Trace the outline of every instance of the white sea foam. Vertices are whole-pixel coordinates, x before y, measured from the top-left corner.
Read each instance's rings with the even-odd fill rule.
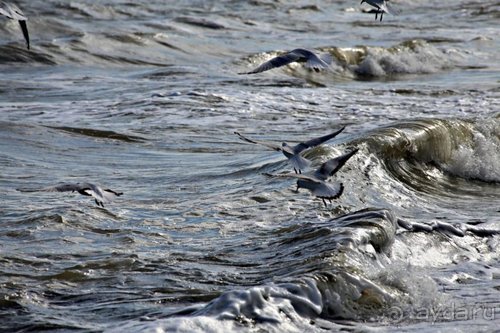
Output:
[[[494,119],[490,122],[481,124],[477,126],[476,131],[474,131],[472,140],[465,142],[459,146],[459,148],[452,153],[452,157],[445,167],[447,171],[464,178],[476,179],[489,182],[500,182],[500,120]]]
[[[439,49],[423,41],[410,41],[390,48],[370,47],[366,48],[366,54],[363,60],[359,64],[352,66],[352,70],[359,75],[380,77],[401,74],[423,74],[434,73],[452,67],[456,62],[456,56]]]

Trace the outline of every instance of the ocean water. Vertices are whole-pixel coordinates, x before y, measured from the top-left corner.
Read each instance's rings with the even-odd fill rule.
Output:
[[[331,331],[380,332],[493,332],[500,324],[500,104],[500,6],[497,1],[445,1],[403,0],[391,2],[395,15],[386,14],[381,23],[358,1],[195,1],[46,1],[16,1],[27,16],[32,48],[27,50],[18,23],[0,16],[0,325],[4,332],[52,331],[57,332],[324,332]],[[291,172],[282,154],[238,140],[235,131],[260,140],[296,143],[337,130],[344,125],[346,129],[334,139],[305,153],[314,167],[353,148],[360,149],[333,178],[345,185],[343,196],[326,205],[303,189],[296,193],[294,179],[266,177],[262,174]],[[255,75],[240,75],[283,51],[304,48],[333,57],[331,69],[317,73],[295,64]],[[125,193],[103,208],[78,193],[22,192],[17,189],[48,187],[59,183],[88,181]]]

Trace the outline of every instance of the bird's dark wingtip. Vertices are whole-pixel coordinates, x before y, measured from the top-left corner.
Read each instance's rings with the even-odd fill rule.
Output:
[[[24,20],[20,20],[18,21],[22,31],[24,37],[26,41],[28,51],[30,48],[30,43],[28,30],[26,21]]]
[[[117,192],[110,189],[104,189],[104,191],[111,193],[117,196],[119,196],[123,195],[123,192]]]
[[[346,128],[346,126],[342,126],[340,129],[335,132],[334,131],[335,136],[343,132]]]
[[[16,191],[27,193],[28,191],[28,193],[33,192],[37,192],[41,191],[38,189],[22,188],[17,188]]]

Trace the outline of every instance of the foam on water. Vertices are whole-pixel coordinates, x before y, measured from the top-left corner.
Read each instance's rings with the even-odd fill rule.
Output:
[[[367,47],[365,53],[364,57],[359,64],[352,66],[352,70],[358,75],[380,77],[405,74],[425,74],[434,73],[443,70],[453,68],[457,63],[457,57],[451,53],[439,49],[432,45],[421,40],[411,40],[390,48],[385,48]]]
[[[296,276],[292,275],[281,282],[274,282],[224,293],[207,304],[191,307],[163,319],[152,322],[134,322],[118,329],[126,329],[154,331],[196,332],[200,331],[223,332],[266,330],[270,332],[289,331],[320,331],[324,328],[320,323],[326,320],[336,328],[358,326],[355,322],[383,322],[389,325],[411,320],[410,315],[417,308],[437,308],[446,303],[446,297],[440,295],[435,281],[428,277],[422,276],[429,265],[415,266],[412,261],[423,252],[438,251],[442,246],[443,236],[435,235],[433,243],[417,242],[410,247],[407,239],[397,240],[394,252],[391,245],[395,230],[389,231],[395,222],[395,216],[388,210],[365,210],[329,221],[340,229],[333,232],[331,241],[339,243],[335,251],[313,254],[325,256],[324,264],[308,274]],[[307,247],[313,246],[315,238],[323,239],[325,235],[315,232],[315,236],[309,236],[303,240],[293,237],[302,251],[307,252]],[[432,264],[437,267],[451,261],[456,251],[443,254],[447,261]],[[312,228],[318,231],[325,228],[326,224],[321,223]],[[344,260],[339,266],[330,264],[340,259]],[[387,253],[381,251],[380,244],[385,244]],[[332,320],[342,320],[336,325]],[[109,330],[116,333],[118,328]]]
[[[500,182],[500,122],[499,118],[489,119],[477,125],[474,132],[471,140],[462,142],[460,146],[452,152],[450,161],[444,165],[446,171],[458,176],[465,178],[480,180],[488,182]]]
[[[466,62],[465,52],[454,49],[441,49],[423,40],[409,40],[390,47],[361,46],[357,47],[323,47],[317,53],[326,52],[335,60],[329,69],[322,74],[327,76],[333,73],[335,77],[351,78],[360,77],[382,77],[411,74],[428,74],[451,69]],[[280,52],[268,52],[252,56],[247,59],[254,66],[282,53]],[[291,74],[306,76],[302,66],[296,63],[286,66]]]

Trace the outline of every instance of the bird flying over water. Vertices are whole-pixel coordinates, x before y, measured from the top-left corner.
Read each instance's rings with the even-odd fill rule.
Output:
[[[362,0],[361,3],[362,4],[366,2],[368,4],[376,8],[375,13],[375,20],[377,20],[378,16],[379,13],[380,15],[380,21],[382,21],[384,12],[385,13],[387,13],[391,14],[391,13],[388,8],[387,3],[390,0]]]
[[[273,177],[282,177],[297,178],[297,193],[299,188],[304,188],[309,190],[311,194],[321,199],[326,207],[327,207],[326,199],[330,202],[334,199],[339,198],[342,194],[344,190],[344,186],[343,183],[333,183],[320,180],[314,177],[301,174],[287,173],[289,174],[265,174],[266,176]]]
[[[27,45],[27,48],[30,49],[30,44],[28,30],[26,20],[27,22],[27,18],[21,10],[14,4],[7,2],[0,1],[0,14],[8,18],[8,19],[17,20],[19,23]]]
[[[264,175],[271,177],[280,177],[297,178],[297,187],[296,191],[298,192],[299,188],[304,188],[309,190],[311,194],[321,199],[326,207],[327,207],[326,199],[331,203],[333,199],[339,198],[342,194],[344,190],[344,186],[343,183],[337,182],[329,182],[328,179],[334,175],[352,156],[358,152],[358,148],[352,151],[327,161],[320,166],[315,172],[309,175],[289,173],[285,174],[271,174],[267,173]]]
[[[319,145],[333,138],[342,132],[346,128],[343,127],[335,132],[334,132],[327,135],[309,140],[298,144],[294,146],[291,146],[285,142],[280,145],[269,142],[262,141],[258,141],[248,138],[244,136],[238,132],[234,132],[242,140],[250,143],[262,145],[269,148],[277,151],[281,151],[287,158],[290,164],[293,166],[295,173],[301,173],[301,171],[309,166],[311,162],[299,154],[308,149]]]
[[[305,67],[313,70],[318,72],[329,67],[329,62],[331,62],[331,57],[324,56],[325,60],[321,58],[311,51],[304,49],[299,48],[273,58],[265,62],[253,70],[248,72],[238,73],[239,74],[254,74],[266,71],[275,68],[281,67],[289,64],[294,62],[305,63]]]
[[[38,189],[18,189],[19,191],[24,192],[77,192],[83,195],[88,196],[92,196],[98,206],[104,207],[104,203],[108,203],[112,201],[117,197],[122,195],[124,193],[116,192],[110,189],[103,189],[97,185],[90,183],[63,183],[55,186]]]

